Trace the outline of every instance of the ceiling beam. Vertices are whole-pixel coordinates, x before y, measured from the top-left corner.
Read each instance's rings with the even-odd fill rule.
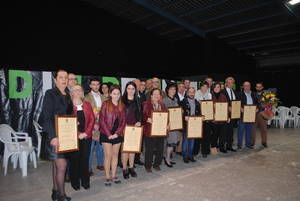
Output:
[[[211,29],[205,31],[207,32],[212,32],[220,30],[229,28],[242,25],[245,24],[251,23],[264,20],[267,19],[275,17],[277,17],[284,14],[284,12],[280,12],[278,13],[277,13],[261,17],[250,19],[252,20],[247,20],[237,23],[235,23],[231,24],[218,27]]]
[[[289,32],[288,32],[277,34],[266,36],[258,37],[247,39],[232,41],[227,41],[228,44],[235,45],[244,43],[248,42],[252,42],[260,40],[269,39],[285,36],[296,34],[300,32],[300,31],[291,31]]]
[[[177,24],[194,33],[199,36],[204,37],[205,37],[205,32],[199,28],[195,26],[173,14],[158,7],[146,0],[132,0],[136,3],[144,7],[145,8],[150,10],[158,14],[163,17],[164,17]]]
[[[300,51],[300,47],[291,47],[289,48],[280,48],[274,49],[267,51],[263,51],[251,52],[254,54],[261,54],[266,52],[269,53],[280,52],[284,52],[292,50],[298,50],[299,49]]]
[[[237,32],[229,34],[222,35],[218,35],[218,38],[224,39],[230,37],[241,35],[242,35],[254,32],[261,31],[269,30],[269,29],[285,26],[290,25],[293,23],[291,22],[284,22],[282,23],[281,23],[273,25],[261,27],[248,30],[244,31]]]
[[[236,49],[241,50],[256,49],[256,48],[265,47],[280,45],[285,44],[299,42],[300,40],[300,39],[295,39],[293,40],[283,41],[279,41],[271,43],[261,44],[249,46],[238,48]]]
[[[194,12],[194,11],[198,12],[202,12],[203,11],[211,8],[214,7],[221,5],[227,2],[229,0],[224,0],[217,2],[218,3],[211,4],[207,6],[203,7],[190,11],[190,12]],[[168,23],[168,21],[164,21],[150,26],[149,27],[145,27],[149,30],[150,30],[158,26],[160,26]],[[182,14],[180,14],[179,17],[183,17],[187,15],[184,13]]]

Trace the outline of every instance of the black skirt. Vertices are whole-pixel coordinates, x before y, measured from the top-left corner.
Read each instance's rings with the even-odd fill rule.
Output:
[[[100,133],[100,144],[105,143],[109,143],[113,145],[115,144],[122,143],[124,139],[123,138],[122,136],[118,136],[117,138],[113,139],[109,139],[104,133]]]

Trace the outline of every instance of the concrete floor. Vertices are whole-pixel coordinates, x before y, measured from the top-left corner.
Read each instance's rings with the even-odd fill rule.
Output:
[[[257,144],[254,150],[243,149],[237,153],[223,154],[216,156],[210,156],[206,159],[196,156],[197,162],[192,164],[184,164],[181,157],[177,156],[175,158],[177,165],[173,168],[169,168],[162,164],[162,171],[150,174],[145,172],[143,167],[137,167],[138,178],[125,181],[122,178],[122,184],[115,184],[110,187],[105,187],[103,183],[104,179],[103,173],[97,170],[96,175],[91,178],[91,189],[87,190],[74,191],[70,186],[70,184],[66,184],[66,192],[73,200],[80,201],[182,201],[296,201],[300,201],[300,129],[269,129],[269,149],[263,149]],[[43,201],[50,200],[51,180],[50,162],[39,161],[37,170],[33,168],[32,164],[29,165],[28,177],[22,179],[20,169],[14,170],[10,167],[7,176],[3,176],[3,169],[1,169],[0,180],[0,201]],[[121,170],[118,170],[121,179]]]

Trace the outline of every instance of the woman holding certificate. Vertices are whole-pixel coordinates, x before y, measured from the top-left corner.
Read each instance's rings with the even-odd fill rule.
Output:
[[[210,147],[211,129],[211,122],[207,120],[202,123],[204,123],[203,127],[204,126],[203,138],[201,139],[196,139],[194,145],[194,153],[196,156],[199,152],[200,148],[200,143],[201,145],[201,152],[203,157],[206,158],[207,156],[210,152]],[[213,99],[212,98],[212,96],[208,89],[209,89],[209,83],[206,81],[205,81],[201,83],[200,88],[196,93],[195,95],[195,99],[201,103],[201,101],[205,101]]]
[[[125,111],[125,107],[121,100],[121,88],[117,85],[112,85],[109,90],[109,94],[110,96],[109,100],[105,101],[102,106],[100,113],[100,141],[103,145],[105,158],[104,159],[105,174],[106,178],[105,185],[110,187],[112,182],[117,183],[115,184],[121,183],[120,179],[116,175],[118,160],[118,156],[120,148],[121,143],[123,142],[123,138],[124,130],[126,123],[125,118],[126,116]]]
[[[61,154],[57,153],[58,141],[57,134],[55,130],[55,115],[68,115],[72,114],[73,107],[71,99],[67,89],[68,77],[68,73],[63,70],[59,70],[54,74],[55,87],[46,91],[45,96],[43,102],[43,109],[42,113],[43,123],[43,127],[44,131],[47,135],[47,150],[49,154],[49,159],[53,161],[52,166],[53,187],[51,196],[52,200],[67,201],[71,200],[71,198],[66,196],[65,191],[65,176],[67,164],[66,158],[66,154]]]
[[[131,81],[126,84],[125,91],[122,97],[123,103],[125,104],[126,118],[126,124],[128,125],[141,126],[142,113],[141,109],[141,105],[139,99],[137,95],[137,88],[135,83]],[[128,179],[130,174],[131,176],[132,177],[137,177],[137,175],[134,169],[134,163],[135,153],[127,153],[123,152],[122,154],[122,158],[123,174],[124,179]],[[129,162],[129,169],[128,166],[128,160]]]
[[[176,163],[171,161],[171,155],[174,150],[178,144],[178,131],[170,131],[168,137],[166,138],[167,144],[166,156],[164,159],[164,161],[168,168],[169,167],[173,167],[173,164],[177,164]],[[168,85],[165,90],[167,95],[164,99],[163,97],[163,102],[168,108],[173,107],[178,107],[178,101],[175,96],[175,95],[177,92],[177,86],[175,83],[171,83],[173,84]]]
[[[89,166],[89,157],[90,147],[91,143],[92,131],[94,127],[95,117],[93,110],[90,103],[86,101],[83,101],[84,97],[84,93],[83,88],[79,85],[75,85],[71,90],[71,96],[73,104],[73,114],[77,116],[78,124],[79,151],[77,151],[70,153],[70,173],[71,185],[74,190],[80,190],[80,185],[85,189],[90,189]]]
[[[160,165],[162,161],[163,155],[164,141],[164,137],[160,136],[153,136],[152,123],[154,123],[152,117],[152,113],[157,111],[162,112],[167,112],[167,109],[165,105],[161,102],[162,98],[162,93],[160,89],[156,88],[154,88],[149,92],[150,94],[150,100],[147,101],[143,103],[143,122],[144,126],[145,148],[145,168],[148,173],[152,172],[152,166],[156,171],[160,171]],[[155,154],[155,159],[153,164],[152,165],[153,160],[154,152]]]
[[[212,127],[211,146],[211,153],[214,154],[218,154],[217,148],[218,139],[219,141],[219,146],[220,152],[225,153],[227,153],[227,150],[225,148],[226,135],[225,124],[227,122],[220,122],[212,121]],[[219,83],[214,83],[211,89],[212,99],[214,103],[217,102],[227,102],[227,99],[225,95],[221,91],[221,84]]]

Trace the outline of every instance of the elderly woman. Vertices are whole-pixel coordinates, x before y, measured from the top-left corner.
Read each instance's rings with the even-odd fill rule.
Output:
[[[80,185],[85,189],[90,189],[89,164],[89,153],[91,141],[93,126],[94,128],[95,116],[93,110],[89,102],[83,101],[84,95],[83,88],[79,85],[74,85],[71,90],[71,96],[73,104],[73,114],[77,116],[78,124],[79,151],[77,151],[70,153],[70,175],[71,185],[74,190],[80,190]]]

